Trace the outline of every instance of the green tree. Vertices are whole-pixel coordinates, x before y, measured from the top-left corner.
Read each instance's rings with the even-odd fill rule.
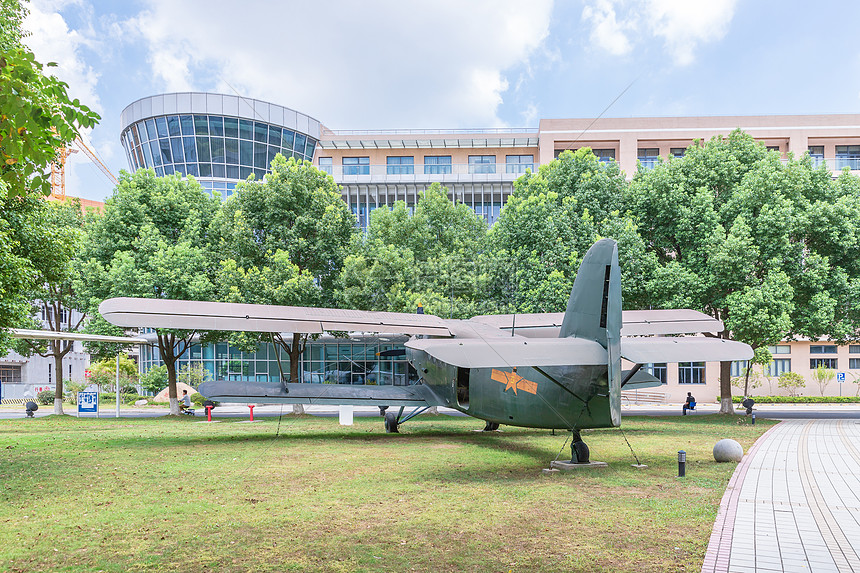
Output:
[[[786,389],[791,397],[794,397],[798,395],[798,390],[806,386],[804,378],[800,374],[790,371],[781,373],[778,379],[778,387]]]
[[[92,373],[89,382],[100,385],[103,391],[111,391],[116,392],[117,362],[115,358],[107,358],[91,365],[89,369]],[[133,387],[138,383],[138,369],[137,364],[126,355],[122,354],[119,357],[119,370],[120,392],[126,392],[128,388]]]
[[[556,161],[541,167],[536,174],[527,174],[517,180],[514,191],[489,234],[490,252],[491,295],[501,306],[517,312],[562,312],[565,308],[579,264],[586,251],[598,238],[609,237],[618,240],[625,308],[640,308],[649,304],[644,286],[656,263],[655,255],[648,251],[633,221],[625,216],[622,209],[626,182],[616,163],[601,163],[587,147],[573,152],[563,152]]]
[[[50,331],[78,332],[85,321],[86,314],[74,310],[82,308],[75,289],[76,275],[76,257],[82,245],[83,231],[83,217],[79,200],[66,203],[49,202],[39,210],[43,213],[38,240],[29,249],[35,272],[34,280],[26,295],[32,302],[31,315],[42,318],[29,318],[23,325],[30,329],[41,330],[45,327]],[[54,405],[54,414],[63,415],[63,358],[74,349],[74,340],[33,340],[25,339],[18,342],[15,347],[18,352],[26,356],[36,353],[43,357],[53,359],[56,382],[56,395]]]
[[[223,257],[218,273],[218,298],[223,301],[298,306],[333,305],[335,300],[335,283],[356,230],[354,217],[341,199],[339,190],[333,179],[307,161],[287,160],[279,153],[271,163],[271,172],[261,181],[248,180],[237,185],[235,194],[226,201],[211,225],[213,241],[213,260]],[[308,338],[306,333],[294,333],[286,339],[277,334],[245,338],[245,343],[267,340],[286,351],[290,358],[290,381],[298,381],[299,360]],[[234,335],[230,342],[239,342]]]
[[[178,381],[189,385],[196,389],[202,383],[211,379],[211,376],[202,364],[198,363],[193,364],[185,364],[181,366],[178,375]]]
[[[836,371],[828,368],[822,365],[820,365],[812,371],[812,377],[818,386],[821,396],[824,396],[827,386],[836,378]]]
[[[208,226],[219,209],[220,200],[209,195],[192,177],[185,181],[177,175],[158,178],[152,170],[140,170],[134,174],[123,173],[113,195],[106,201],[103,215],[93,215],[87,225],[87,238],[82,257],[82,291],[92,316],[96,316],[98,302],[116,296],[189,300],[214,300],[216,292],[214,283],[215,269],[210,259],[212,250]],[[176,386],[177,375],[176,362],[198,337],[204,342],[214,333],[158,328],[156,332],[158,350],[167,370],[171,414],[179,414]],[[109,328],[104,333],[118,334],[117,329]]]
[[[154,366],[140,376],[140,381],[141,387],[145,390],[156,394],[166,387],[167,387],[168,383],[167,367],[163,364]]]
[[[856,196],[834,184],[826,167],[814,169],[808,157],[783,163],[777,153],[769,152],[746,133],[736,132],[688,147],[685,157],[663,162],[651,170],[640,170],[630,185],[626,202],[660,265],[646,285],[655,306],[698,308],[724,322],[725,330],[718,336],[740,340],[758,349],[796,334],[816,339],[825,335],[843,340],[857,323],[852,314],[852,294],[860,294],[856,280],[856,261],[843,267],[825,248],[826,239],[835,232],[834,205],[853,213]],[[721,412],[732,413],[730,362],[720,363]],[[857,257],[858,244],[843,243],[849,252],[842,259]]]
[[[45,227],[45,202],[31,196],[19,198],[13,198],[0,194],[0,355],[5,355],[12,346],[13,341],[3,330],[7,328],[25,326],[32,311],[31,302],[28,296],[38,273],[34,267],[35,252],[41,244],[50,249],[51,244],[47,242],[41,243],[42,231]]]
[[[18,0],[3,0],[0,4],[0,47],[0,130],[0,196],[21,196],[32,192],[43,195],[50,194],[49,165],[56,157],[59,148],[68,146],[78,136],[80,128],[92,127],[100,117],[77,100],[70,100],[67,91],[68,85],[51,75],[46,75],[45,68],[55,67],[53,62],[44,66],[36,60],[33,54],[22,42],[24,35],[21,24],[27,11]]]
[[[345,307],[396,312],[414,312],[420,303],[431,314],[455,318],[467,318],[483,311],[486,277],[481,268],[486,247],[487,223],[466,204],[450,200],[447,189],[435,183],[422,193],[411,215],[404,201],[398,201],[390,208],[379,208],[372,211],[367,233],[357,238],[353,252],[346,260],[340,278],[339,303]]]

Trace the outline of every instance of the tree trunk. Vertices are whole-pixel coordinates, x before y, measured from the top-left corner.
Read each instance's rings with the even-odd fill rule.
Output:
[[[296,383],[301,381],[299,374],[299,366],[304,347],[302,343],[302,338],[304,335],[297,333],[293,333],[293,341],[289,351],[290,361],[290,382]],[[304,406],[301,404],[293,404],[292,413],[295,414],[304,414]]]
[[[720,414],[733,414],[735,413],[732,401],[731,384],[731,361],[720,362],[720,393],[721,397],[720,402]]]
[[[290,361],[290,377],[289,382],[294,383],[300,382],[299,375],[299,366],[304,347],[302,340],[303,335],[299,333],[293,333],[292,343],[288,349]]]
[[[169,415],[180,415],[177,388],[176,361],[178,357],[174,354],[174,337],[171,335],[164,335],[158,334],[159,348],[162,360],[166,366],[168,378]]]
[[[63,406],[63,360],[64,354],[61,350],[62,341],[57,340],[50,343],[53,352],[56,380],[54,406],[54,415],[64,415]]]

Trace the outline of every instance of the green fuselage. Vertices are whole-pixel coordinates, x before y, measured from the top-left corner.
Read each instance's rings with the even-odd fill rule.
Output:
[[[620,398],[614,398],[610,391],[607,365],[580,365],[537,367],[524,366],[515,368],[459,368],[436,359],[421,350],[409,349],[407,354],[423,383],[427,385],[439,399],[440,403],[474,417],[491,422],[515,426],[554,429],[616,427],[620,420]]]

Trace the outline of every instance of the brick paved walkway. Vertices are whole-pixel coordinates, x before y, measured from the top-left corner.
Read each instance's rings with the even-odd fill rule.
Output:
[[[852,420],[798,420],[782,422],[765,433],[749,451],[737,468],[723,497],[702,569],[703,573],[844,572],[860,573],[860,425]]]

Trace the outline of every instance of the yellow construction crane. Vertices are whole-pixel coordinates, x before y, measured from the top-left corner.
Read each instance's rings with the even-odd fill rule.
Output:
[[[118,180],[99,158],[94,150],[93,150],[78,136],[72,144],[79,149],[70,148],[60,148],[58,151],[58,160],[51,165],[51,198],[61,201],[65,199],[65,164],[69,155],[76,153],[80,149],[102,172],[115,186],[118,182]]]

